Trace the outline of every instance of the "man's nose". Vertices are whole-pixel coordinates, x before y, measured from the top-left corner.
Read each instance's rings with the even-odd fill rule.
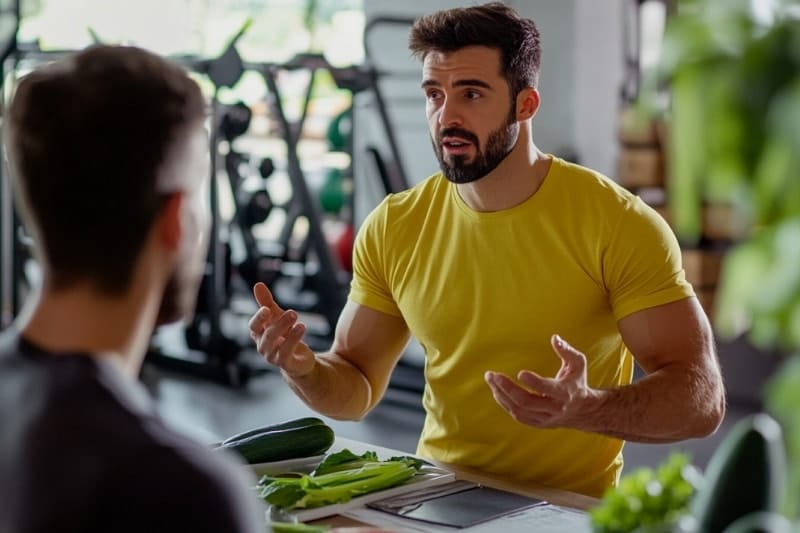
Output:
[[[463,120],[460,108],[452,102],[448,100],[445,100],[440,109],[439,118],[438,122],[441,127],[447,127],[460,126],[463,124]]]

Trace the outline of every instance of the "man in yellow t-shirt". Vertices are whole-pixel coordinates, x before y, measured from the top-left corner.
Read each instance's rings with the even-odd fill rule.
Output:
[[[445,11],[418,19],[411,31],[410,48],[423,62],[422,82],[431,137],[442,170],[408,191],[388,196],[366,219],[355,242],[353,284],[329,353],[314,354],[302,340],[305,329],[294,311],[279,309],[263,283],[253,289],[261,306],[249,325],[260,354],[279,367],[288,384],[311,408],[337,419],[360,419],[382,399],[392,371],[412,333],[426,351],[424,406],[427,416],[417,451],[423,456],[476,468],[512,479],[599,496],[620,477],[623,441],[667,442],[708,435],[718,427],[724,412],[724,391],[709,324],[683,274],[677,241],[662,219],[640,200],[598,173],[540,152],[532,140],[532,120],[538,109],[539,34],[534,23],[501,3]],[[647,375],[631,384],[634,358]]]

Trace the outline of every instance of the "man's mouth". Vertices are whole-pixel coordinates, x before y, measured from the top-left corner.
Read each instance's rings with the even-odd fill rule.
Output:
[[[465,139],[454,137],[446,137],[442,139],[441,144],[443,151],[450,155],[463,155],[469,152],[472,143]]]

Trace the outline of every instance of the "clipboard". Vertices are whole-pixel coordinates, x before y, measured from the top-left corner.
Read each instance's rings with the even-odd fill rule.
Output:
[[[457,528],[466,528],[540,505],[547,505],[546,501],[492,488],[466,481],[456,481],[430,490],[367,503],[367,507],[407,519]]]

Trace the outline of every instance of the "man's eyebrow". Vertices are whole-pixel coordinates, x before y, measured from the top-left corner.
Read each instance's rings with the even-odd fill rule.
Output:
[[[453,86],[458,87],[469,86],[480,87],[488,89],[492,89],[491,85],[484,81],[480,79],[464,79],[462,80],[458,80],[453,83]]]
[[[453,83],[453,87],[462,87],[466,86],[479,87],[488,89],[492,89],[491,85],[484,81],[479,79],[464,79],[462,80],[458,80]],[[422,82],[421,86],[423,89],[427,87],[440,87],[441,85],[439,82],[432,79],[427,79]]]

